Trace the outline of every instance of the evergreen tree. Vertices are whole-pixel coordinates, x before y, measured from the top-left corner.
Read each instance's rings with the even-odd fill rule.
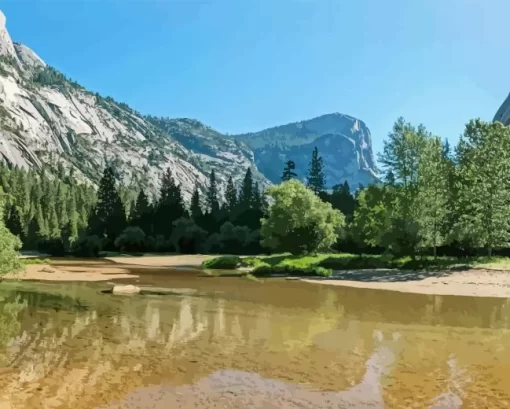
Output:
[[[219,215],[220,206],[218,196],[218,190],[215,172],[213,168],[210,174],[208,187],[206,199],[207,201],[207,205],[209,212],[213,215]]]
[[[197,220],[201,218],[203,213],[202,212],[200,193],[198,188],[198,184],[196,184],[194,190],[191,200],[190,207],[190,214],[192,219],[196,221]]]
[[[163,176],[160,191],[160,197],[157,205],[156,218],[154,228],[157,233],[166,237],[170,237],[172,232],[172,225],[174,221],[184,216],[185,212],[185,209],[180,187],[176,184],[171,172],[168,168]]]
[[[112,242],[124,230],[126,223],[126,216],[125,209],[116,185],[113,169],[108,166],[104,172],[100,184],[98,192],[98,200],[89,225],[92,234],[96,234],[100,237],[106,236]]]
[[[323,160],[319,155],[317,146],[316,148],[315,146],[312,156],[309,167],[307,179],[307,186],[317,195],[318,195],[325,190],[325,178]]]
[[[229,214],[233,214],[236,209],[237,209],[238,203],[237,196],[237,192],[233,182],[232,177],[229,177],[227,184],[225,197],[226,201],[225,206],[226,210]]]
[[[332,192],[328,199],[334,209],[340,210],[349,220],[352,216],[355,209],[356,201],[350,190],[349,184],[346,180],[344,183],[333,186]]]
[[[148,198],[143,189],[139,193],[134,206],[133,207],[132,214],[130,222],[131,226],[137,226],[141,228],[146,235],[152,234],[151,207]]]
[[[252,173],[251,168],[248,168],[245,174],[240,191],[239,196],[239,206],[241,211],[245,211],[252,208],[253,202],[254,187]]]
[[[295,168],[295,162],[291,160],[288,160],[285,165],[285,166],[281,179],[282,182],[288,181],[297,177],[296,173],[294,172]]]

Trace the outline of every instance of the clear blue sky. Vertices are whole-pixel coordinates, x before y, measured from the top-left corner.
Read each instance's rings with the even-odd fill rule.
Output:
[[[510,90],[510,38],[508,28],[510,1],[502,0],[150,0],[3,0],[0,7],[7,16],[7,25],[13,39],[29,46],[46,61],[90,89],[127,103],[143,113],[175,117],[194,117],[223,132],[235,133],[252,131],[332,112],[342,112],[363,119],[371,129],[377,152],[397,116],[426,125],[430,131],[456,142],[468,118],[477,117],[490,121]]]

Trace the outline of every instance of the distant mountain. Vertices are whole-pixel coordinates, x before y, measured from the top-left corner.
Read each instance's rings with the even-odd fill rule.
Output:
[[[498,121],[503,123],[505,125],[510,125],[510,93],[498,110],[494,118],[494,121]]]
[[[293,123],[264,130],[260,132],[238,135],[233,136],[238,140],[246,142],[253,150],[257,167],[271,182],[277,183],[280,179],[284,165],[287,160],[293,160],[296,164],[296,172],[301,180],[305,180],[313,148],[317,147],[324,161],[327,187],[331,187],[346,180],[353,189],[357,188],[360,184],[366,185],[378,181],[372,147],[371,135],[370,131],[363,121],[347,115],[335,113],[321,116],[310,120]]]

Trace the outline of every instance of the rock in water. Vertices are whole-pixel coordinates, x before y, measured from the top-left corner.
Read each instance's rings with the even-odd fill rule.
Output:
[[[140,288],[136,286],[132,285],[117,285],[113,287],[112,293],[115,294],[139,294],[140,292]]]

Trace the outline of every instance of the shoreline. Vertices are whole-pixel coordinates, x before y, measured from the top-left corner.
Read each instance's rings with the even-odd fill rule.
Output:
[[[482,268],[468,268],[464,270],[435,272],[395,270],[386,269],[335,271],[332,277],[284,277],[310,284],[318,284],[352,288],[394,291],[415,294],[510,298],[510,270]],[[211,257],[206,255],[171,255],[167,256],[121,257],[109,257],[101,259],[54,259],[48,264],[30,264],[25,266],[25,271],[7,274],[0,278],[5,280],[71,282],[101,282],[122,279],[139,279],[147,271],[158,269],[174,269],[178,271],[197,271],[204,260]]]
[[[372,274],[372,279],[358,280],[350,280],[343,278],[350,275],[359,274],[367,275],[367,271],[361,270],[347,272],[343,271],[335,271],[331,278],[299,278],[299,280],[308,283],[354,288],[394,291],[414,294],[483,297],[510,298],[510,271],[506,270],[476,269],[466,269],[468,270],[428,273],[412,272],[414,278],[406,280],[405,276],[408,272],[396,270],[392,271],[392,275],[390,279]],[[376,270],[370,270],[371,273],[376,273]]]

